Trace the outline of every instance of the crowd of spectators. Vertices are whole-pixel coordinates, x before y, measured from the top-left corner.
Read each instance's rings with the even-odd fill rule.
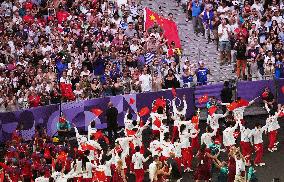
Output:
[[[166,88],[190,86],[193,81],[193,76],[197,75],[197,81],[201,84],[206,84],[209,71],[202,62],[195,66],[188,61],[180,61],[181,50],[175,47],[175,42],[168,42],[163,35],[163,31],[156,23],[148,30],[144,30],[143,8],[139,1],[133,0],[126,1],[100,0],[83,0],[5,0],[1,2],[0,13],[0,112],[11,111],[44,105],[60,103],[60,101],[79,100],[116,95],[160,90]],[[72,84],[73,99],[62,99],[60,83]],[[152,58],[148,65],[145,61],[149,61],[147,54]]]
[[[212,0],[194,0],[190,1],[184,0],[182,3],[187,11],[188,19],[192,19],[194,30],[197,36],[203,35],[208,39],[208,43],[213,40],[217,43],[217,48],[220,52],[220,65],[229,65],[234,63],[236,75],[237,79],[256,80],[278,78],[283,78],[284,76],[283,60],[284,24],[283,14],[284,6],[283,2],[278,0],[246,0],[242,1],[236,0],[224,0],[219,2]]]

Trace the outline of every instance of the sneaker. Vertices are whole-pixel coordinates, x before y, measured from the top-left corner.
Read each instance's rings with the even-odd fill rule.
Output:
[[[275,142],[274,146],[275,145],[278,145],[279,143],[280,142]]]
[[[274,151],[275,151],[279,150],[275,147],[271,149]]]
[[[261,163],[258,165],[262,166],[265,166],[265,163]]]
[[[255,166],[259,166],[259,164],[255,164]]]
[[[269,152],[274,152],[274,150],[272,149],[268,149]]]

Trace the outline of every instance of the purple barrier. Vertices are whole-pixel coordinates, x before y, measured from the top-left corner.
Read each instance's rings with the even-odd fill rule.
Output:
[[[223,83],[221,84],[216,84],[212,85],[200,86],[196,87],[194,94],[195,92],[195,102],[196,106],[200,108],[205,107],[205,104],[201,104],[198,102],[198,98],[202,97],[200,96],[208,95],[210,97],[216,97],[217,99],[221,99],[220,96],[221,91],[223,88]]]
[[[255,98],[259,96],[263,93],[265,87],[269,87],[273,93],[275,93],[275,89],[274,82],[273,80],[262,80],[260,81],[252,81],[254,82],[248,81],[238,82],[237,85],[237,89],[238,97],[241,97],[249,101],[254,99]]]
[[[284,104],[284,94],[282,90],[282,88],[284,85],[284,79],[279,79],[277,80],[278,90],[278,103],[283,104]]]
[[[88,125],[89,125],[90,121],[95,120],[99,129],[107,128],[107,126],[104,113],[97,118],[94,115],[90,110],[93,108],[98,108],[104,111],[107,107],[107,104],[110,100],[118,110],[119,113],[118,118],[118,123],[120,127],[124,125],[123,119],[126,112],[128,108],[133,112],[139,111],[142,107],[146,106],[151,108],[153,100],[158,98],[162,96],[166,99],[169,106],[170,106],[170,102],[173,98],[170,90],[165,91],[138,94],[134,94],[119,96],[95,99],[85,101],[77,102],[71,102],[62,104],[62,111],[66,118],[73,123],[80,129],[86,130]],[[25,139],[30,139],[33,134],[35,130],[35,126],[40,124],[47,128],[48,135],[52,135],[56,133],[56,124],[59,118],[60,111],[59,110],[59,105],[51,105],[12,112],[0,113],[0,141],[5,141],[10,139],[12,133],[17,127],[18,123],[22,123],[24,128],[22,134]],[[179,102],[183,95],[186,95],[187,99],[188,108],[187,113],[187,117],[191,116],[194,111],[194,106],[193,89],[188,88],[186,89],[177,89],[177,95],[180,99],[177,99],[177,105],[180,105]],[[133,104],[129,105],[130,97],[137,101]]]

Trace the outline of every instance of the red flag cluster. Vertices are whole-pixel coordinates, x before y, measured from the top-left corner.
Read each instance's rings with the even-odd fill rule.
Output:
[[[68,100],[75,100],[75,96],[72,89],[72,84],[70,84],[60,83],[60,88],[62,96],[63,97],[67,99]]]
[[[181,48],[181,44],[176,23],[175,22],[164,17],[160,16],[156,13],[152,11],[148,8],[146,8],[145,7],[144,12],[145,18],[144,16],[145,24],[145,29],[147,30],[154,26],[155,21],[162,29],[164,34],[164,36],[168,41],[168,45],[172,44],[170,43],[174,41],[177,48]]]

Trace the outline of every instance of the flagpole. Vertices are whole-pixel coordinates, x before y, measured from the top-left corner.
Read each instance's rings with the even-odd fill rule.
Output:
[[[146,31],[146,17],[147,19],[146,14],[146,7],[143,8],[144,14],[144,31]]]

